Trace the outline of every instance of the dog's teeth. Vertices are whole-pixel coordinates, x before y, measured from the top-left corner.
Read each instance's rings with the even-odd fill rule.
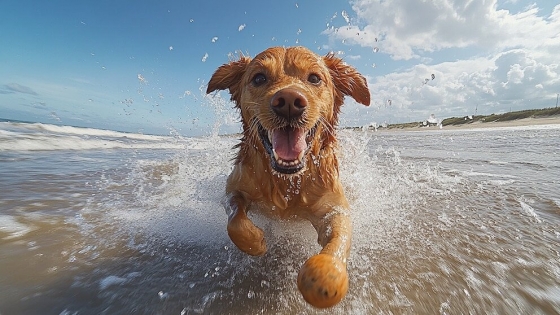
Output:
[[[268,135],[267,133],[268,137],[268,139],[271,144],[272,142],[272,137],[273,139],[272,135],[272,131],[268,131]]]
[[[296,160],[287,161],[280,158],[276,151],[273,148],[272,151],[274,159],[278,165],[286,167],[293,167],[297,166],[302,162],[304,155],[305,152],[301,152]]]
[[[302,161],[305,153],[305,151],[301,151],[299,155],[298,156],[297,160],[300,161]]]

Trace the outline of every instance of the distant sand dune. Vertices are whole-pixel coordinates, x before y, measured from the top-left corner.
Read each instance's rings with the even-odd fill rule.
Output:
[[[477,121],[472,123],[468,123],[457,125],[447,125],[442,127],[441,129],[446,130],[475,129],[489,128],[512,127],[526,126],[539,125],[553,125],[560,124],[560,116],[550,116],[552,117],[532,118],[526,118],[515,120],[506,121],[488,122],[483,122]],[[433,130],[440,129],[440,126],[422,127],[416,127],[392,128],[389,129],[385,128],[379,128],[378,131],[390,132],[395,131],[410,131]]]

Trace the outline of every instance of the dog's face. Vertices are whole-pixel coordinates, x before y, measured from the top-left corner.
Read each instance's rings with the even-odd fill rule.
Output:
[[[261,145],[270,157],[272,168],[279,173],[292,174],[300,172],[306,166],[306,154],[314,141],[334,141],[332,135],[345,94],[349,95],[362,104],[369,105],[370,96],[366,81],[355,69],[345,64],[331,54],[321,57],[302,47],[289,48],[275,47],[266,50],[253,58],[242,57],[237,61],[221,66],[213,75],[208,85],[207,93],[220,89],[229,89],[233,100],[241,111],[245,141]],[[327,135],[323,137],[316,135],[318,130]]]

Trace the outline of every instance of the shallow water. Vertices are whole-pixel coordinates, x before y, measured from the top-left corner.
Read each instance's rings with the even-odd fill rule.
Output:
[[[225,230],[226,216],[222,204],[224,184],[231,167],[233,137],[188,139],[110,133],[74,128],[1,123],[0,138],[0,314],[271,314],[322,313],[305,304],[297,290],[295,280],[302,262],[319,250],[314,229],[305,221],[276,221],[254,214],[254,220],[265,230],[269,251],[262,257],[250,257],[238,251],[228,238]],[[350,289],[346,298],[329,312],[335,314],[406,314],[425,313],[552,314],[560,312],[560,125],[468,131],[431,130],[420,132],[361,132],[341,131],[341,175],[352,209],[354,228],[352,253],[349,261]],[[44,138],[52,142],[46,147]]]

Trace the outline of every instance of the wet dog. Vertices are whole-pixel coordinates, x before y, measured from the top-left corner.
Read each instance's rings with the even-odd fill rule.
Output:
[[[257,204],[260,209],[272,209],[281,217],[298,216],[309,220],[317,231],[319,244],[323,247],[320,253],[309,258],[301,268],[297,280],[298,287],[306,301],[316,307],[323,308],[335,305],[345,296],[348,288],[348,278],[346,266],[351,244],[351,222],[348,211],[349,206],[339,179],[338,161],[335,154],[337,149],[336,128],[341,106],[346,95],[365,105],[370,105],[370,94],[365,78],[353,68],[331,53],[322,57],[303,47],[272,47],[252,58],[243,56],[218,68],[208,82],[207,93],[228,89],[232,100],[240,111],[242,120],[243,136],[237,147],[238,151],[233,170],[228,178],[226,187],[228,220],[227,229],[230,238],[240,250],[251,255],[262,255],[267,251],[263,231],[254,225],[247,215],[248,210]]]

